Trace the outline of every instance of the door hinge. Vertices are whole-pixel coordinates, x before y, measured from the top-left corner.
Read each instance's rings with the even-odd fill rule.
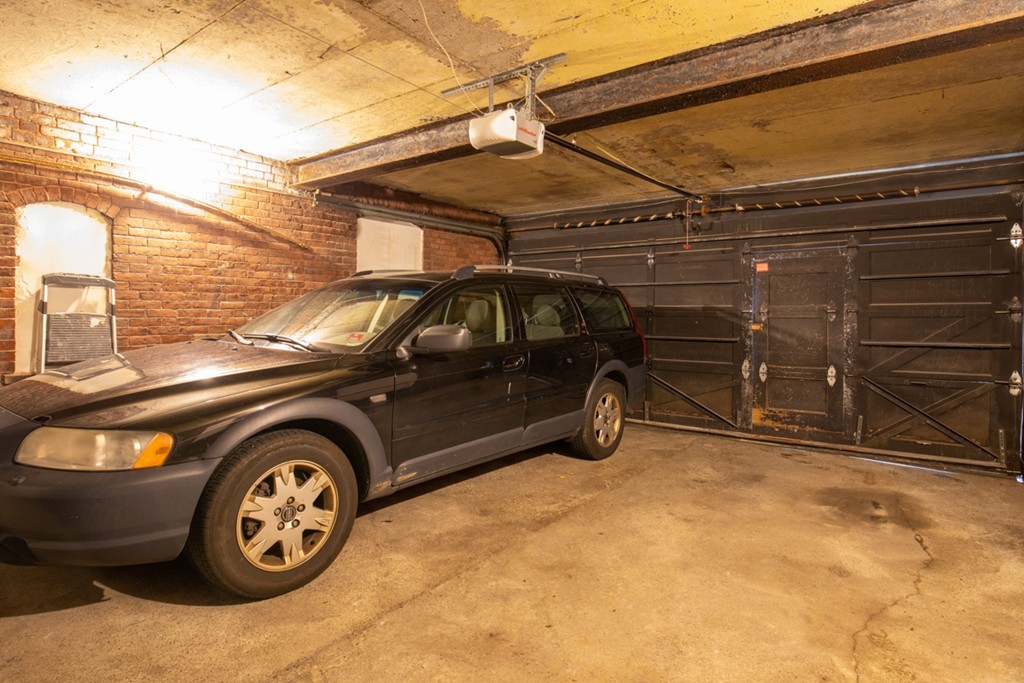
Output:
[[[761,362],[759,369],[759,377],[762,383],[766,382],[768,375],[768,368],[765,362]]]
[[[741,373],[744,380],[749,380],[751,366],[749,357],[743,361],[741,368]]]
[[[1012,396],[1019,396],[1022,392],[1022,384],[1023,384],[1021,375],[1016,371],[1014,371],[1011,376],[1009,382],[1009,391]]]
[[[826,376],[826,380],[829,386],[832,387],[836,384],[837,378],[837,373],[836,369],[834,365],[830,365],[827,371]]]
[[[1008,305],[1007,309],[1010,316],[1011,321],[1016,324],[1020,324],[1022,320],[1022,312],[1024,312],[1024,308],[1019,298],[1014,296]]]

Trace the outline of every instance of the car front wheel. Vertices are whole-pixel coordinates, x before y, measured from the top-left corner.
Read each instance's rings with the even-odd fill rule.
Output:
[[[358,492],[354,473],[346,457],[334,443],[319,435],[300,430],[284,430],[255,437],[235,448],[208,484],[192,525],[187,549],[194,564],[206,578],[219,587],[240,597],[262,599],[289,592],[313,580],[331,564],[348,538],[355,516]]]
[[[606,459],[617,449],[622,437],[625,416],[624,411],[625,399],[622,385],[610,379],[603,379],[594,387],[586,406],[583,426],[571,442],[574,451],[580,456],[594,460]]]

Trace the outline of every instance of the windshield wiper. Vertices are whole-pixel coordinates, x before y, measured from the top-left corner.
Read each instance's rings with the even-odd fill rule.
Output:
[[[274,334],[248,334],[247,337],[251,339],[265,339],[274,343],[286,344],[309,352],[322,351],[323,349],[307,342],[284,335]]]
[[[228,330],[229,335],[236,341],[245,345],[252,345],[255,343],[241,334],[234,330]]]

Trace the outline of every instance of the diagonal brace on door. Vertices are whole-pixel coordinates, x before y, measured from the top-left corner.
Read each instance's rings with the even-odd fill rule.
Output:
[[[964,445],[976,448],[987,454],[996,462],[1002,462],[1001,458],[991,450],[929,415],[915,406],[873,381],[862,376],[861,379],[869,389],[904,410],[913,414],[931,426],[945,435]]]
[[[964,389],[920,409],[922,413],[930,415],[945,413],[970,401],[994,390],[994,385],[981,385],[972,388]],[[909,414],[887,425],[868,435],[863,445],[869,445],[871,443],[914,428],[922,424],[923,420],[915,414]]]
[[[656,384],[682,399],[704,413],[717,419],[727,424],[735,429],[740,429],[740,427],[732,421],[713,410],[699,401],[693,398],[666,381],[659,378],[652,373],[648,373],[648,377]]]

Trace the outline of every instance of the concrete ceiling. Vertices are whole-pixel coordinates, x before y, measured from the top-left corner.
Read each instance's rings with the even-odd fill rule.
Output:
[[[0,90],[140,125],[294,162],[299,186],[351,194],[354,180],[382,185],[433,200],[508,216],[665,196],[666,191],[550,145],[542,158],[513,162],[474,152],[466,143],[466,120],[486,104],[486,89],[445,97],[444,90],[562,52],[569,58],[549,71],[539,85],[550,130],[575,138],[578,144],[695,192],[867,169],[1021,151],[1024,142],[1024,7],[1018,0],[771,0],[620,0],[531,3],[503,0],[0,0]],[[521,81],[498,87],[497,102],[522,98]]]

